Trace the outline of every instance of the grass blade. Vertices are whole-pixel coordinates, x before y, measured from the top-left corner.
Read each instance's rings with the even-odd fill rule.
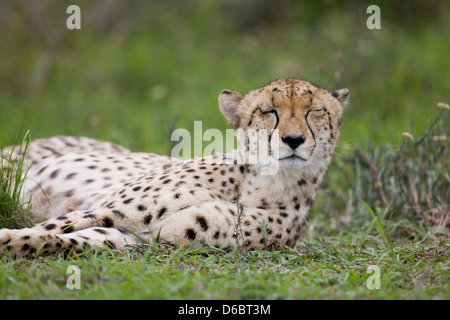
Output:
[[[397,262],[398,260],[396,256],[395,252],[393,248],[392,242],[390,238],[380,220],[367,203],[362,200],[360,200],[364,206],[365,206],[372,216],[381,235],[384,243],[389,252],[392,259]]]

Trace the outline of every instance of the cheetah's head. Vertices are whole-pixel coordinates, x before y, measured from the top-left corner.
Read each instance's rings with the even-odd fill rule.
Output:
[[[263,132],[267,146],[264,148],[270,157],[277,161],[281,167],[300,167],[306,164],[315,162],[330,158],[339,135],[339,125],[341,121],[343,105],[348,101],[349,89],[341,89],[330,93],[323,89],[318,88],[305,81],[294,79],[283,79],[274,81],[259,89],[254,90],[244,96],[233,90],[223,90],[219,96],[219,106],[222,113],[234,129],[241,129],[245,132]]]

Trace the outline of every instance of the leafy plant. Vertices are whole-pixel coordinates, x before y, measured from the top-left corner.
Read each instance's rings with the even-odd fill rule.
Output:
[[[31,135],[29,130],[24,136],[20,143],[16,146],[11,147],[0,154],[0,204],[0,228],[18,228],[31,227],[33,223],[28,213],[31,208],[31,197],[28,199],[23,199],[22,193],[25,177],[29,169],[27,156],[26,156],[31,140]]]

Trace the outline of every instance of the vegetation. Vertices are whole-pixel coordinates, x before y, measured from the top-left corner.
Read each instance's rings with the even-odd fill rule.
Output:
[[[282,251],[226,252],[211,247],[195,250],[159,245],[132,249],[123,253],[112,250],[69,257],[61,256],[36,259],[0,260],[0,299],[383,299],[450,299],[449,193],[450,189],[448,144],[450,62],[448,56],[449,5],[442,0],[380,3],[382,22],[380,31],[366,29],[367,3],[315,1],[306,4],[294,1],[159,1],[145,2],[78,1],[82,15],[82,30],[69,31],[65,26],[66,4],[60,1],[9,0],[0,2],[1,57],[9,62],[0,64],[0,145],[20,144],[13,137],[21,137],[25,148],[32,132],[33,139],[55,135],[81,135],[113,141],[136,151],[168,153],[171,148],[170,133],[177,127],[192,129],[194,120],[202,120],[203,130],[229,128],[217,109],[217,93],[225,88],[246,92],[275,78],[297,76],[330,90],[348,86],[352,99],[345,111],[340,143],[310,215],[308,230],[295,246]],[[0,227],[23,227],[31,225],[26,213],[28,199],[18,197],[22,179],[23,159],[2,160],[0,192]],[[81,290],[69,290],[66,285],[69,265],[81,267]],[[370,265],[379,266],[381,273],[381,289],[367,288]]]
[[[393,262],[386,255],[382,243],[375,237],[371,237],[363,243],[351,236],[318,240],[311,243],[304,243],[295,250],[280,252],[261,251],[225,253],[215,249],[192,250],[157,247],[142,252],[130,251],[123,254],[111,251],[72,259],[16,260],[0,264],[0,294],[3,299],[448,299],[448,267],[445,263],[448,246],[439,242],[434,245],[412,244],[395,247],[399,262]],[[377,264],[381,270],[381,289],[368,290],[366,283],[371,274],[367,272],[367,266]],[[70,275],[67,271],[72,264],[81,268],[80,289],[69,290],[66,285]]]
[[[334,168],[330,169],[327,180],[314,210],[314,219],[321,220],[326,216],[329,224],[325,226],[332,234],[344,229],[348,232],[357,232],[362,227],[368,227],[371,222],[367,217],[365,207],[374,208],[378,216],[389,221],[391,236],[399,240],[435,240],[442,236],[447,237],[450,230],[449,204],[450,188],[450,178],[448,169],[450,165],[448,135],[449,111],[445,109],[440,111],[423,135],[416,138],[405,131],[403,143],[398,148],[388,144],[377,147],[370,147],[366,150],[356,149],[350,154],[333,163]],[[328,230],[320,230],[321,235]],[[317,222],[312,225],[321,225]]]
[[[28,214],[31,207],[31,199],[23,199],[21,193],[24,186],[24,178],[28,172],[27,159],[23,156],[27,151],[32,138],[28,131],[18,146],[13,146],[12,150],[4,155],[0,153],[0,227],[14,229],[28,227],[33,225],[32,220]],[[18,147],[22,155],[15,156],[14,149]],[[0,150],[3,148],[0,144]]]

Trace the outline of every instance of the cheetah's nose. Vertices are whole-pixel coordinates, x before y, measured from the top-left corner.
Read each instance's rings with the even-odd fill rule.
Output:
[[[285,143],[291,148],[294,150],[299,146],[305,142],[305,140],[304,136],[301,135],[297,136],[291,136],[289,135],[284,137],[283,136],[282,141]]]

